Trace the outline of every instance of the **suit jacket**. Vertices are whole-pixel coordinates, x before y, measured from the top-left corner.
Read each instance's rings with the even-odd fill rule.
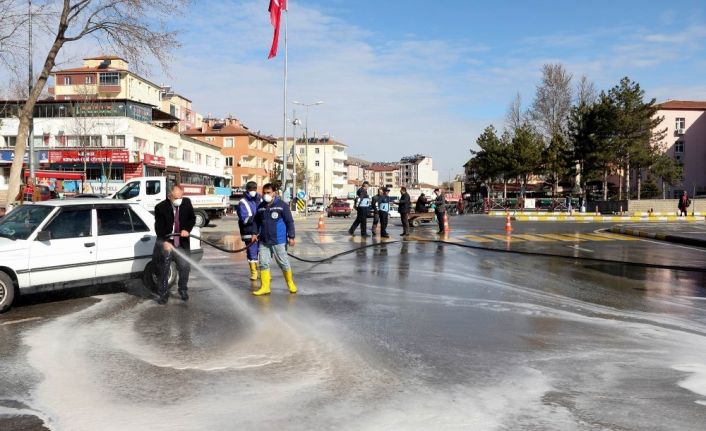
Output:
[[[174,207],[169,199],[166,199],[155,206],[155,229],[158,239],[162,239],[173,232],[174,222]],[[184,230],[191,232],[195,224],[195,214],[190,199],[185,196],[179,208],[179,212],[180,230]],[[180,247],[190,251],[190,238],[180,238]]]

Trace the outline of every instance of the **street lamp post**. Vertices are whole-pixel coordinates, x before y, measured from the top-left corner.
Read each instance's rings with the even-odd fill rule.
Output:
[[[297,140],[296,129],[297,125],[301,125],[301,121],[296,117],[296,112],[294,112],[292,122],[293,130],[292,137],[293,135],[292,154],[292,199],[293,201],[297,193],[296,170],[298,164],[297,161],[296,146]]]
[[[306,108],[305,125],[305,163],[304,186],[304,191],[306,196],[305,205],[305,216],[308,216],[308,201],[309,199],[308,182],[308,125],[309,107],[323,104],[323,101],[319,101],[312,103],[302,103],[297,101],[293,101],[292,103],[298,105],[304,106]]]

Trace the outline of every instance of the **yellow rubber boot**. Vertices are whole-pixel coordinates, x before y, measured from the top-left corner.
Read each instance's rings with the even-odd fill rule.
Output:
[[[250,272],[250,280],[252,280],[254,281],[258,279],[258,273],[257,269],[258,265],[257,262],[249,262]]]
[[[256,296],[260,296],[270,294],[270,286],[271,276],[269,268],[266,270],[264,269],[260,271],[260,278],[261,280],[260,289],[251,293]]]
[[[283,274],[286,282],[289,289],[289,292],[293,294],[297,293],[297,288],[295,284],[294,285],[292,270],[290,269],[283,271]]]

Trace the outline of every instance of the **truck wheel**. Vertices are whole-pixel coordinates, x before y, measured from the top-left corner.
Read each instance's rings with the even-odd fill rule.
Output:
[[[142,280],[145,287],[155,294],[158,294],[159,279],[153,262],[151,260],[145,267],[143,274]],[[172,287],[176,282],[178,273],[175,262],[171,262],[169,272],[168,287]]]
[[[415,218],[411,223],[412,227],[419,227],[421,223],[419,219],[417,218]]]
[[[15,285],[13,281],[9,275],[4,272],[0,271],[0,313],[7,311],[11,306],[14,300],[15,292]]]
[[[208,225],[209,224],[209,220],[208,216],[204,211],[200,210],[196,210],[195,213],[195,225],[199,227],[203,227]]]

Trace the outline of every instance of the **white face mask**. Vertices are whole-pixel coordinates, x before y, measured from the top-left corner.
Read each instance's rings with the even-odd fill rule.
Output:
[[[264,201],[268,203],[272,201],[273,200],[273,196],[270,194],[265,194],[263,197]]]
[[[173,202],[172,202],[175,207],[179,207],[180,206],[182,202],[182,198],[177,198],[179,199],[174,199]]]
[[[249,191],[248,193],[251,198],[254,198],[256,196],[257,192],[255,191]]]

